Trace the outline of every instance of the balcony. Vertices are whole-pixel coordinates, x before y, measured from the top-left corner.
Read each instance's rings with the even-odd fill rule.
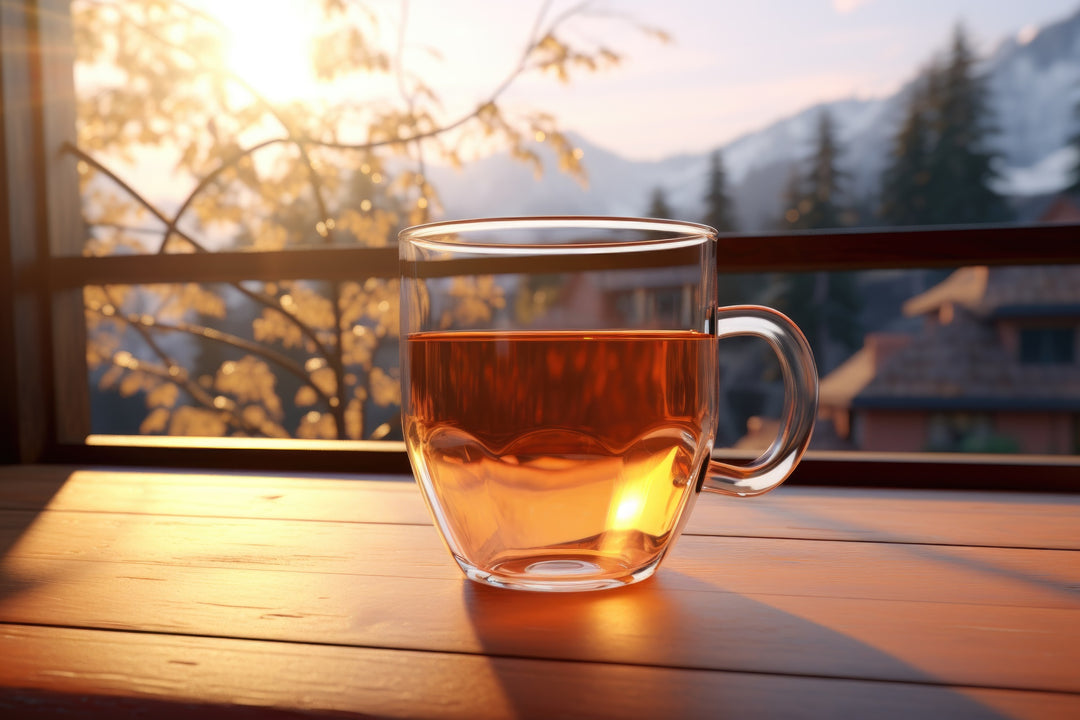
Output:
[[[981,407],[1001,384],[991,382],[962,407],[915,408],[944,441],[939,449],[915,444],[864,451],[811,450],[785,486],[763,498],[743,500],[703,494],[679,542],[654,579],[620,590],[551,596],[497,590],[465,581],[442,545],[413,480],[401,442],[369,440],[394,414],[393,404],[349,439],[141,436],[95,432],[85,316],[111,304],[87,289],[171,285],[392,282],[398,275],[397,249],[351,246],[213,253],[84,255],[67,46],[40,41],[64,32],[65,2],[3,5],[3,133],[0,145],[0,420],[0,706],[9,716],[199,712],[217,716],[630,717],[801,716],[1080,717],[1080,599],[1080,500],[1080,466],[1066,430],[1060,449],[1028,442],[1008,454],[939,452],[963,445]],[[986,305],[992,276],[1005,268],[1064,268],[1080,263],[1076,217],[1058,223],[723,235],[719,243],[724,275],[939,268],[957,273],[908,301],[912,317],[925,318],[928,335],[963,327],[1032,372],[1076,363],[1058,329],[1074,298],[1043,304],[1037,315],[1015,299]],[[821,421],[841,440],[901,437],[898,425],[883,427],[872,411],[899,412],[915,401],[907,371],[927,348],[919,335],[897,343],[879,336],[825,379]],[[611,301],[625,312],[678,313],[677,283],[662,307],[642,307],[629,291]],[[1014,410],[1049,413],[1068,399],[1053,386],[1039,388],[1045,407]],[[132,311],[127,326],[164,328]]]

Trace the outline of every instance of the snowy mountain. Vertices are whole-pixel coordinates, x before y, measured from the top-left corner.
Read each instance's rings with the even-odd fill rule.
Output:
[[[486,215],[567,214],[639,215],[645,212],[652,189],[662,187],[679,217],[700,218],[710,153],[674,156],[660,161],[642,162],[627,160],[580,137],[574,139],[582,149],[590,183],[584,189],[574,180],[550,168],[538,182],[530,169],[501,154],[470,164],[461,172],[432,167],[431,175],[442,196],[448,219]],[[1001,154],[999,192],[1018,197],[1054,192],[1065,185],[1075,157],[1067,146],[1069,137],[1079,129],[1074,109],[1080,99],[1080,9],[1070,17],[1045,27],[1024,44],[1012,38],[1003,41],[979,67],[988,85],[997,133],[993,142]],[[768,228],[779,212],[779,196],[793,164],[800,162],[811,150],[813,132],[822,109],[831,111],[844,151],[841,161],[850,178],[848,192],[853,202],[872,197],[911,88],[909,84],[890,97],[871,99],[845,99],[819,104],[721,146],[730,185],[729,190],[745,231]],[[553,157],[540,151],[546,168],[558,167]]]

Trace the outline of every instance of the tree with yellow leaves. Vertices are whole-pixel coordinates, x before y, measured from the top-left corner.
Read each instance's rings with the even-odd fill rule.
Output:
[[[408,4],[403,0],[396,32],[386,31],[386,19],[360,1],[320,0],[318,35],[309,59],[314,77],[329,87],[361,79],[382,79],[395,88],[394,96],[360,103],[341,93],[302,99],[274,100],[231,68],[226,60],[229,28],[207,11],[171,0],[72,0],[78,69],[89,79],[78,101],[77,141],[65,149],[77,157],[89,236],[84,251],[93,255],[129,253],[212,253],[219,248],[275,251],[289,248],[350,244],[372,247],[392,245],[400,228],[424,222],[440,208],[438,194],[425,173],[430,160],[461,165],[460,149],[472,142],[496,143],[540,171],[536,141],[553,148],[562,171],[585,178],[579,155],[547,112],[509,112],[502,101],[511,84],[530,73],[549,73],[560,81],[617,64],[619,55],[604,46],[577,47],[565,40],[565,29],[589,10],[586,3],[556,14],[546,2],[539,11],[519,60],[479,103],[457,117],[444,117],[436,90],[408,70]],[[142,433],[360,439],[394,437],[400,396],[397,362],[398,282],[360,277],[355,281],[298,281],[87,287],[88,364],[100,388],[145,400]],[[157,202],[125,180],[121,169],[153,150],[169,152],[174,176],[191,180],[186,193],[175,202]],[[504,304],[499,285],[481,279],[461,286],[459,313],[474,317]],[[187,357],[169,337],[179,334],[198,338],[204,349],[197,357]]]

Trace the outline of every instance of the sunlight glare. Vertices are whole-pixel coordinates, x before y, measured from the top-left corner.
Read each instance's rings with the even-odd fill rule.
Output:
[[[656,508],[649,508],[649,496],[655,490],[670,485],[675,460],[678,452],[678,448],[671,448],[665,455],[658,457],[650,457],[645,460],[629,463],[628,474],[634,480],[625,485],[613,503],[609,516],[609,526],[614,530],[626,530],[631,529],[652,530],[657,523]]]
[[[263,2],[248,0],[231,0],[211,5],[210,11],[227,29],[227,46],[226,61],[229,69],[265,97],[273,101],[284,101],[308,98],[317,93],[319,84],[313,72],[311,57],[316,32],[319,27],[318,5],[300,0],[267,0]]]

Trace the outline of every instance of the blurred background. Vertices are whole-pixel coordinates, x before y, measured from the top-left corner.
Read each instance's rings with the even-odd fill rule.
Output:
[[[807,233],[833,229],[1076,222],[1080,215],[1080,6],[1075,0],[818,0],[621,2],[361,1],[204,2],[73,0],[78,168],[86,229],[83,255],[195,253],[312,251],[327,246],[381,247],[392,258],[399,229],[430,220],[499,215],[562,214],[650,215],[705,222],[728,234]],[[721,302],[771,304],[790,314],[809,336],[822,373],[822,407],[813,447],[846,450],[1073,454],[1080,451],[1080,269],[1066,266],[721,275]],[[396,280],[357,269],[354,281],[302,280],[93,286],[85,289],[93,433],[400,440]],[[767,350],[753,342],[725,343],[719,444],[751,450],[766,446],[774,435],[782,390]],[[462,289],[471,313],[520,313],[496,282]],[[677,312],[682,288],[672,286],[669,312]]]

